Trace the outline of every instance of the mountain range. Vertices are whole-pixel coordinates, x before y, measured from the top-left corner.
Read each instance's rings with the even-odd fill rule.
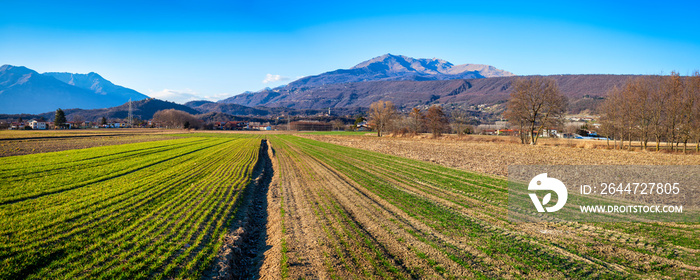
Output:
[[[313,109],[359,107],[368,108],[371,103],[381,100],[391,101],[399,108],[425,107],[436,104],[465,108],[477,106],[485,107],[505,103],[509,97],[511,84],[518,76],[475,79],[445,80],[435,81],[377,81],[335,84],[314,87],[294,88],[282,88],[262,91],[250,94],[242,94],[220,101],[221,102],[250,106],[281,107],[300,109]],[[557,82],[562,93],[569,99],[571,113],[577,113],[586,110],[593,111],[611,88],[622,85],[634,75],[557,75],[548,76]]]
[[[199,101],[189,102],[184,105],[152,98],[149,98],[132,102],[131,107],[134,118],[141,120],[150,120],[156,112],[161,110],[172,109],[186,112],[195,116],[202,120],[215,122],[219,121],[242,120],[264,121],[274,116],[285,115],[297,116],[301,115],[308,116],[326,112],[327,109],[314,110],[316,109],[299,110],[284,108],[267,108],[263,107],[253,108],[235,104],[224,104],[207,101]],[[63,110],[68,121],[72,121],[77,119],[94,122],[99,122],[103,116],[110,121],[119,120],[124,120],[128,117],[129,103],[118,106],[108,108],[92,109],[67,109]],[[43,119],[49,121],[53,121],[55,116],[54,110],[37,114],[0,114],[0,120],[7,120],[14,121],[20,117],[25,120],[36,119]],[[345,108],[334,112],[338,115],[352,115],[364,111],[364,109],[358,108]]]
[[[454,65],[447,61],[435,58],[431,59],[417,59],[400,55],[385,54],[360,63],[349,69],[341,69],[299,79],[286,86],[296,88],[302,87],[319,86],[330,84],[370,81],[401,81],[406,80],[417,81],[440,80],[467,79],[495,77],[515,76],[507,71],[499,69],[489,65],[473,64]]]
[[[149,97],[130,89],[113,84],[96,73],[82,74],[60,73],[45,73],[41,74],[28,68],[20,66],[4,65],[0,69],[0,112],[9,114],[22,113],[41,113],[55,110],[59,108],[66,109],[75,108],[90,109],[111,107],[121,105],[130,99],[141,100]]]
[[[440,59],[416,59],[404,56],[387,54],[363,62],[349,69],[341,69],[299,79],[285,86],[240,94],[217,102],[236,104],[252,107],[258,106],[303,109],[343,108],[356,107],[367,108],[371,103],[381,100],[391,101],[400,108],[425,107],[435,104],[439,104],[457,108],[488,107],[506,102],[509,96],[511,82],[524,76],[515,76],[511,73],[488,65],[470,64],[455,65]],[[562,93],[569,98],[571,112],[593,111],[611,88],[623,85],[632,75],[553,75],[547,76],[556,80]]]
[[[298,79],[284,86],[269,88],[256,92],[246,92],[217,102],[205,101],[192,101],[183,105],[152,99],[131,89],[116,85],[96,74],[46,73],[40,74],[28,68],[6,65],[0,67],[0,113],[4,114],[53,112],[57,108],[62,108],[71,114],[80,114],[88,120],[99,117],[122,118],[126,116],[125,102],[129,99],[144,101],[132,104],[136,109],[134,115],[142,119],[149,119],[156,110],[175,109],[202,115],[208,114],[207,119],[225,116],[270,116],[284,114],[296,115],[315,114],[331,108],[334,114],[353,114],[366,111],[370,104],[379,100],[393,101],[399,108],[405,110],[415,107],[425,107],[436,104],[442,105],[450,109],[463,109],[483,112],[483,108],[495,107],[500,109],[485,112],[497,117],[508,98],[512,81],[522,77],[489,65],[471,64],[456,65],[441,59],[417,59],[405,56],[386,54],[360,63],[349,69],[340,69]],[[569,98],[570,112],[594,111],[612,87],[623,85],[632,75],[553,75],[548,77],[556,80],[562,93]]]

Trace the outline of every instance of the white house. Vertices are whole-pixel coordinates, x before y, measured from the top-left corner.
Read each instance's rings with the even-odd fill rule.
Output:
[[[557,130],[553,129],[545,129],[542,134],[543,137],[551,137],[556,138],[560,138],[563,136],[560,136]]]
[[[124,128],[128,125],[126,123],[114,122],[115,123],[111,123],[106,126],[109,128]]]
[[[30,120],[27,125],[31,127],[33,129],[39,129],[43,130],[46,129],[46,122],[43,122],[35,120]]]

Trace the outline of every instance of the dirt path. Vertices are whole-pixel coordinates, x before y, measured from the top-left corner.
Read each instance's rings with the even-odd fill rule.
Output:
[[[274,176],[274,171],[269,152],[269,147],[266,140],[262,140],[259,156],[253,175],[254,179],[246,189],[246,198],[240,203],[236,221],[231,226],[233,230],[227,235],[220,250],[220,254],[213,268],[204,278],[211,279],[257,279],[264,275],[269,275],[269,272],[263,272],[262,267],[266,254],[272,247],[265,243],[268,238],[267,228],[268,224],[268,191]]]
[[[284,224],[284,231],[280,239],[284,239],[287,261],[281,269],[286,270],[285,275],[293,279],[305,278],[316,279],[324,279],[328,278],[323,260],[323,255],[328,255],[330,251],[328,245],[331,240],[327,240],[323,232],[322,227],[309,202],[311,198],[305,190],[313,186],[307,178],[303,163],[297,161],[288,153],[277,150],[275,154],[279,164],[280,176],[279,190],[281,199],[280,204],[285,214],[281,217]]]
[[[267,205],[268,221],[266,229],[267,233],[266,247],[269,249],[264,252],[264,259],[260,271],[260,279],[281,279],[280,273],[282,257],[282,217],[279,215],[281,207],[280,203],[282,199],[280,187],[280,176],[279,171],[275,172],[273,170],[279,170],[279,163],[275,155],[272,145],[268,145],[267,154],[271,160],[272,168],[274,174],[271,179],[267,194]]]

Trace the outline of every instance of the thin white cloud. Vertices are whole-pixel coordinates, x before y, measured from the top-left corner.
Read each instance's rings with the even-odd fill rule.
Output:
[[[289,80],[291,78],[279,75],[267,74],[265,79],[261,82],[265,84],[269,83],[280,82],[281,82]]]
[[[154,91],[150,90],[149,96],[155,98],[159,99],[173,102],[181,104],[191,101],[202,100],[213,101],[217,101],[225,98],[231,96],[231,94],[225,93],[216,94],[212,95],[206,95],[200,94],[191,89],[178,90],[164,89],[160,91]]]
[[[219,93],[221,94],[217,94],[206,96],[205,95],[206,100],[214,101],[218,101],[233,96],[232,94],[228,93]]]

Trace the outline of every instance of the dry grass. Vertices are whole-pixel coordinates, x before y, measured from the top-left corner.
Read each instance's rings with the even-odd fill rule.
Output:
[[[508,165],[696,165],[700,164],[700,154],[691,154],[618,150],[609,150],[600,147],[605,145],[605,141],[582,141],[572,140],[573,145],[564,140],[543,139],[539,146],[520,145],[517,138],[511,137],[477,136],[453,137],[446,137],[435,139],[425,136],[395,138],[391,137],[338,136],[330,135],[302,135],[305,137],[326,142],[399,156],[414,159],[435,162],[445,166],[495,175],[506,176]]]
[[[59,151],[122,144],[171,139],[175,137],[168,134],[185,132],[181,130],[132,129],[82,129],[80,130],[56,130],[34,131],[0,131],[0,157]]]

